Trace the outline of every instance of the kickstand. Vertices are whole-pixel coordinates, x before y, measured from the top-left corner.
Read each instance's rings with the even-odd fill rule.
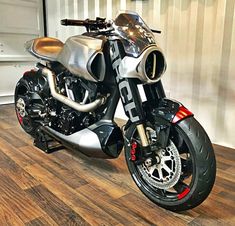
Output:
[[[39,128],[36,132],[35,134],[34,145],[35,146],[44,152],[49,154],[50,153],[60,150],[64,148],[61,144],[48,135],[46,134]]]

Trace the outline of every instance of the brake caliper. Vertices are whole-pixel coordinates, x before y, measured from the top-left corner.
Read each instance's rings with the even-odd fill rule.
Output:
[[[133,143],[132,141],[131,148],[131,152],[130,150],[131,157],[131,161],[136,161],[136,153],[137,143],[135,140]]]

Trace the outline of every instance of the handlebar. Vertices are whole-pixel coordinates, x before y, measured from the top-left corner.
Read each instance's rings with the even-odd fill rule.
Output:
[[[105,19],[106,18],[101,18],[97,17],[96,20],[91,20],[89,19],[83,20],[65,19],[61,20],[61,25],[68,26],[82,26],[86,27],[87,31],[101,29],[105,29],[111,26],[111,24],[106,22]]]
[[[107,23],[104,18],[97,17],[96,20],[92,20],[88,19],[84,20],[64,19],[61,20],[61,25],[66,26],[82,26],[86,27],[86,28],[88,32],[94,30],[92,31],[99,29],[108,29],[106,28],[111,27],[111,23]],[[154,33],[161,33],[161,31],[152,29],[150,30]]]
[[[64,19],[62,20],[61,21],[61,25],[66,26],[85,26],[85,21],[83,20],[78,20],[68,19]]]

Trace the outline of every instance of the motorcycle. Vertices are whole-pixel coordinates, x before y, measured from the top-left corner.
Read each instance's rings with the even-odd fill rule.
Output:
[[[54,150],[52,143],[58,142],[64,146],[81,152],[90,157],[105,158],[117,158],[124,147],[126,161],[131,175],[138,188],[152,201],[163,208],[173,211],[183,211],[196,207],[206,199],[214,184],[216,173],[216,163],[212,144],[207,134],[191,112],[179,102],[166,97],[161,79],[166,69],[166,62],[162,51],[156,43],[153,33],[160,33],[160,31],[150,29],[137,13],[128,11],[121,11],[114,20],[108,22],[103,18],[80,20],[73,20],[67,19],[61,20],[61,24],[67,26],[84,26],[87,31],[83,34],[70,37],[64,44],[57,39],[48,37],[38,38],[26,42],[25,47],[28,52],[45,64],[38,63],[34,69],[26,72],[16,85],[15,94],[15,109],[18,120],[22,128],[34,138],[34,145],[48,153]],[[114,115],[120,98],[129,120],[122,129],[114,122]],[[145,99],[140,96],[139,86],[143,87]]]

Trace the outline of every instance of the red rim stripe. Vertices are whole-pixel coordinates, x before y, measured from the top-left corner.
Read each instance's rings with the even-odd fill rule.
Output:
[[[20,112],[17,112],[18,120],[19,118],[19,123],[22,124],[23,122],[23,117],[18,113]]]
[[[190,192],[190,188],[186,188],[183,192],[177,195],[177,196],[179,200],[183,198]]]

